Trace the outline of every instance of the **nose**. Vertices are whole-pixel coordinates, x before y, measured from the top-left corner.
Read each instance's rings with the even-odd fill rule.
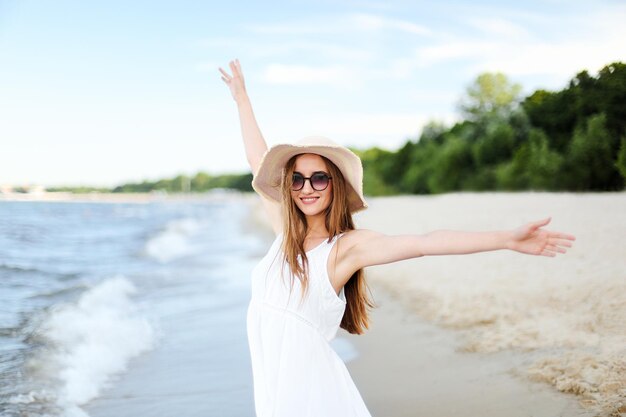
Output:
[[[306,193],[309,194],[315,191],[312,186],[311,179],[309,178],[304,180],[304,185],[301,191]]]

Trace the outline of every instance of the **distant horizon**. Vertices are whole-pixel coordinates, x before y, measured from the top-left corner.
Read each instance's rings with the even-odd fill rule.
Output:
[[[73,184],[65,183],[47,185],[42,183],[12,183],[4,182],[0,183],[0,188],[10,186],[15,188],[24,187],[31,187],[42,186],[48,188],[61,188],[65,187],[70,188],[88,187],[97,188],[113,188],[127,184],[133,183],[152,182],[161,180],[174,178],[180,175],[186,176],[192,178],[199,173],[205,173],[212,176],[233,175],[244,175],[251,172],[248,168],[248,171],[216,173],[209,173],[205,171],[198,171],[191,174],[182,173],[178,173],[171,176],[147,179],[131,180],[113,184],[114,185],[103,185],[87,183],[77,183]]]
[[[240,59],[256,117],[268,146],[316,134],[329,137],[345,146],[396,150],[409,139],[416,140],[424,124],[434,119],[449,125],[460,119],[456,105],[475,77],[484,72],[501,72],[523,87],[522,96],[538,89],[560,90],[582,69],[593,75],[606,64],[626,60],[626,5],[613,1],[531,1],[523,3],[480,1],[471,5],[455,2],[420,5],[397,0],[341,3],[304,1],[297,4],[238,2],[233,3],[155,2],[148,8],[143,4],[113,1],[102,4],[66,0],[60,3],[0,2],[0,133],[4,145],[0,157],[0,184],[22,185],[115,187],[122,184],[206,172],[214,176],[248,171],[235,102],[220,77],[218,66],[227,70],[230,59]]]

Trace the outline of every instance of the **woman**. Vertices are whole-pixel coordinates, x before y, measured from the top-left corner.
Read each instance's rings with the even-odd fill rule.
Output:
[[[253,371],[255,408],[258,417],[322,417],[371,416],[366,407],[344,364],[328,343],[340,326],[351,333],[360,334],[368,327],[368,311],[373,305],[366,293],[367,287],[363,277],[363,268],[428,255],[463,254],[502,249],[509,249],[532,255],[553,256],[571,246],[575,236],[540,228],[549,222],[550,218],[526,224],[512,231],[470,232],[440,230],[422,235],[389,235],[353,227],[352,213],[368,208],[362,190],[362,167],[360,159],[351,151],[323,137],[307,137],[294,144],[280,144],[268,149],[256,122],[247,94],[239,60],[229,62],[232,76],[221,68],[222,80],[227,84],[238,107],[247,158],[253,173],[253,187],[259,194],[276,236],[271,248],[254,270],[252,276],[252,297],[248,311],[247,327]]]

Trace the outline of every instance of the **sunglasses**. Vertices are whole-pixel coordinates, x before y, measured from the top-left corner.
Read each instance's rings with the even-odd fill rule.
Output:
[[[325,190],[329,186],[329,182],[332,178],[323,172],[314,173],[311,177],[305,177],[299,173],[294,173],[292,177],[292,190],[297,191],[301,190],[304,186],[306,180],[309,180],[312,188],[317,191],[321,191]]]

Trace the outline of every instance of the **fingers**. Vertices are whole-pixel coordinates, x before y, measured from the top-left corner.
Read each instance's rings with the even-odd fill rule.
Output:
[[[575,236],[573,235],[560,232],[552,232],[551,237],[556,237],[564,239],[573,240],[571,241],[576,240]]]
[[[221,73],[226,77],[230,77],[228,73],[227,73],[220,67],[218,68]]]
[[[231,61],[230,61],[229,65],[232,69],[234,76],[235,74],[240,75],[241,71],[241,67],[239,62],[238,59],[236,59]]]
[[[545,249],[550,251],[562,253],[566,253],[566,250],[555,245],[549,245],[551,244],[547,245]]]
[[[567,239],[557,238],[551,235],[551,236],[548,237],[548,243],[551,244],[557,244],[563,246],[572,247],[572,245],[571,241]]]
[[[241,72],[241,67],[238,59],[237,59],[229,61],[229,66],[232,71],[233,75],[234,76]],[[223,74],[226,79],[229,80],[233,77],[230,75],[220,67],[219,66],[219,71]]]
[[[550,216],[546,218],[535,222],[533,222],[533,228],[537,228],[547,224],[550,222],[551,218],[551,216]]]

